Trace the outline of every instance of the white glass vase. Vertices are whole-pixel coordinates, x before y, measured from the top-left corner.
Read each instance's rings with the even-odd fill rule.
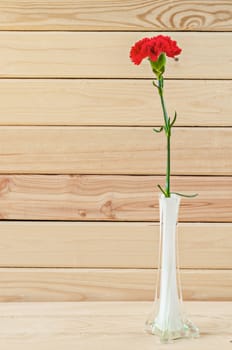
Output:
[[[177,229],[176,231],[180,201],[180,196],[173,194],[168,198],[161,194],[159,199],[160,211],[160,234],[159,257],[158,275],[156,287],[155,298],[152,311],[147,320],[146,325],[146,329],[149,333],[160,336],[160,342],[171,342],[176,339],[183,338],[191,338],[199,336],[199,330],[191,321],[186,318],[182,310],[182,297],[179,273]]]

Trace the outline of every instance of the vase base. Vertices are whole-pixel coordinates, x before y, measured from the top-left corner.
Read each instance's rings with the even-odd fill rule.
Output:
[[[173,331],[166,329],[162,330],[157,326],[156,322],[146,322],[145,327],[145,331],[150,334],[155,335],[159,337],[161,343],[170,343],[175,341],[176,340],[184,338],[196,338],[200,336],[199,329],[189,320],[185,320],[181,329],[174,331]]]

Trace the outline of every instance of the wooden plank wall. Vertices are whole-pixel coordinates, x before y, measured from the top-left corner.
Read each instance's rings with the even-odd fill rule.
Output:
[[[128,59],[129,48],[137,39],[163,32],[175,38],[183,49],[179,62],[168,60],[166,94],[170,115],[176,108],[179,117],[173,135],[173,189],[200,193],[196,199],[183,199],[180,214],[180,257],[185,300],[232,300],[232,216],[232,150],[231,145],[232,105],[231,101],[232,81],[232,0],[199,1],[171,0],[111,0],[22,0],[0,0],[0,232],[0,301],[64,300],[153,300],[157,261],[158,233],[158,194],[156,184],[164,181],[164,166],[165,146],[162,136],[152,134],[152,126],[158,126],[162,120],[160,105],[151,83],[152,75],[147,64],[135,68]]]

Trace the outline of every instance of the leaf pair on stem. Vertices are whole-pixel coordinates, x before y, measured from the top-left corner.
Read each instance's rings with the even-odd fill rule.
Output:
[[[168,127],[164,126],[161,126],[160,129],[153,128],[153,132],[154,131],[157,133],[159,133],[163,131],[164,129],[167,135],[167,133],[171,133],[171,128],[174,124],[176,120],[177,116],[177,112],[175,110],[175,114],[172,122],[170,122],[170,118],[168,118]]]

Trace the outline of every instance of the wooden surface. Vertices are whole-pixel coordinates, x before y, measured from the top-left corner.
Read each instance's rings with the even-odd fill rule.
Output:
[[[144,322],[151,309],[151,303],[120,302],[116,303],[104,302],[100,303],[83,303],[8,303],[0,304],[0,320],[1,338],[0,342],[5,350],[20,349],[40,349],[49,350],[53,348],[60,350],[66,347],[72,349],[77,348],[81,350],[100,349],[124,350],[131,349],[139,350],[142,348],[147,350],[158,349],[163,349],[164,345],[159,344],[158,338],[144,332]],[[181,349],[197,350],[201,348],[215,350],[220,347],[224,350],[231,350],[231,325],[232,303],[220,302],[189,302],[184,305],[189,317],[200,329],[201,335],[198,339],[182,340],[170,345],[174,349],[183,350]]]
[[[41,0],[0,0],[0,29],[7,30],[152,30],[213,30],[232,31],[231,6],[231,0],[214,0],[213,2],[209,0],[200,1],[170,0],[143,1],[135,0],[122,0],[112,1],[100,0],[96,1],[92,0],[70,0],[65,2],[62,0],[49,0],[48,3]]]
[[[21,79],[0,79],[0,93],[1,97],[0,112],[0,125],[78,125],[147,126],[158,125],[163,122],[158,96],[155,97],[151,81],[146,80],[94,79]],[[177,109],[178,117],[175,125],[182,126],[232,126],[230,99],[232,87],[232,81],[204,80],[166,80],[165,85],[165,93],[168,104],[168,110],[172,116]]]
[[[0,300],[9,302],[16,301],[100,301],[108,300],[109,301],[139,301],[154,300],[156,279],[157,277],[155,269],[133,269],[119,268],[108,269],[66,268],[24,268],[0,268]],[[181,280],[184,300],[193,300],[232,301],[231,289],[232,277],[232,269],[181,269]]]
[[[157,267],[158,259],[159,225],[152,223],[91,223],[63,222],[59,223],[45,222],[1,222],[0,227],[0,267],[67,267],[98,268],[152,268]],[[193,268],[228,269],[232,268],[231,254],[232,246],[231,238],[232,224],[222,224],[202,223],[196,224],[179,224],[180,265],[184,268]]]
[[[231,300],[232,280],[231,258],[232,232],[231,222],[232,204],[231,92],[232,72],[232,4],[230,0],[201,1],[167,0],[112,0],[17,0],[0,0],[0,232],[0,301],[153,300],[157,261],[158,219],[158,198],[157,183],[164,184],[165,162],[165,144],[163,135],[153,134],[152,127],[163,123],[159,97],[151,83],[154,78],[146,61],[138,68],[130,62],[129,51],[132,44],[145,36],[170,35],[184,50],[178,61],[168,60],[166,72],[165,91],[169,116],[173,116],[176,109],[178,117],[172,140],[172,190],[188,193],[200,193],[196,199],[183,199],[180,212],[180,236],[184,297],[191,300]],[[9,334],[0,328],[0,345],[6,350],[8,345],[2,336]],[[42,333],[42,349],[54,347],[52,337],[49,344]],[[21,350],[17,337],[11,337],[13,348]],[[105,342],[105,348],[120,347],[109,338],[110,345]],[[22,335],[17,327],[19,338],[29,342],[32,338]],[[80,343],[78,349],[88,350],[88,343]],[[146,344],[138,339],[139,348],[146,350]],[[220,338],[213,338],[222,346]]]
[[[158,183],[162,184],[166,181],[164,176],[131,176],[125,175],[119,176],[109,175],[0,175],[0,215],[1,219],[35,220],[85,220],[126,221],[159,221],[159,191],[156,185]],[[191,194],[197,192],[198,196],[193,199],[181,198],[182,205],[180,210],[179,221],[204,222],[231,222],[232,194],[232,176],[217,177],[201,176],[172,176],[173,191]]]
[[[111,34],[103,32],[15,32],[1,31],[0,36],[0,50],[1,54],[0,77],[47,77],[112,78],[152,78],[151,70],[148,64],[142,64],[139,68],[130,62],[129,57],[130,47],[143,36],[151,36],[151,33],[138,32],[111,32]],[[231,45],[231,38],[232,34],[223,32],[219,33],[189,33],[180,32],[176,33],[166,33],[178,41],[179,45],[184,48],[179,61],[169,60],[166,72],[166,76],[170,78],[199,79],[232,79]],[[223,64],[221,55],[215,53],[215,47],[218,52],[223,52]],[[153,32],[152,35],[159,34]]]
[[[0,173],[39,173],[68,174],[72,173],[101,174],[165,174],[164,156],[165,152],[164,136],[154,133],[150,127],[135,128],[131,127],[53,127],[2,127],[0,129],[1,150],[0,159]],[[173,164],[172,175],[185,175],[187,170],[187,175],[232,175],[232,165],[231,130],[227,128],[176,128],[172,135],[172,158]],[[206,137],[206,131],[211,137]]]

